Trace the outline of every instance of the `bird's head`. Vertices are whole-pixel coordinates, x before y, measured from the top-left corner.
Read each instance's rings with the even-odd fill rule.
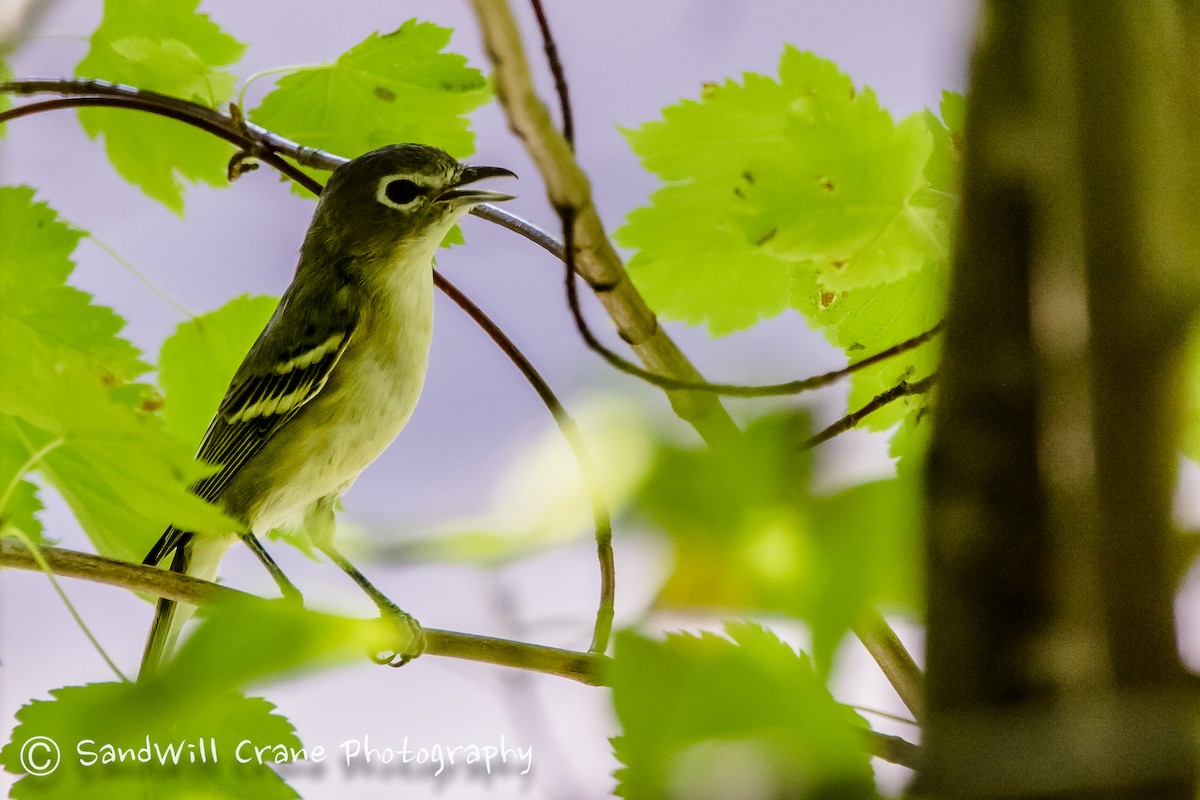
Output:
[[[430,255],[461,216],[478,204],[512,199],[512,195],[476,188],[473,184],[485,178],[516,175],[505,168],[463,165],[443,150],[427,145],[409,143],[390,145],[364,154],[342,165],[333,172],[319,200],[310,234],[319,236],[327,248],[360,258],[391,260],[397,249],[426,252]]]

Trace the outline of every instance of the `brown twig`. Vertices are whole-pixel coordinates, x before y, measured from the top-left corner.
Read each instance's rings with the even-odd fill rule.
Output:
[[[811,449],[855,427],[866,417],[900,398],[928,392],[936,382],[938,374],[934,373],[921,380],[911,383],[903,380],[873,398],[861,407],[849,413],[802,443],[801,449]]]
[[[573,151],[575,146],[573,116],[565,74],[543,5],[541,0],[530,0],[541,33],[546,60],[554,80],[556,93],[560,103],[561,125],[561,132],[564,139]]]

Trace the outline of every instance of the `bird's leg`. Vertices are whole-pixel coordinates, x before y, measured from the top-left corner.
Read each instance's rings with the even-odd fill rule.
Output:
[[[242,539],[267,570],[278,586],[284,598],[298,602],[302,602],[302,596],[300,592],[269,554],[254,534],[250,532],[241,533]]]
[[[410,636],[410,644],[400,652],[392,652],[385,656],[377,653],[369,654],[374,662],[400,668],[426,651],[426,636],[420,623],[410,614],[401,609],[381,591],[333,545],[334,514],[332,509],[338,497],[331,495],[321,499],[309,510],[305,520],[305,527],[314,544],[357,584],[378,608],[383,618],[388,620]]]
[[[357,584],[377,606],[382,616],[405,630],[411,635],[411,644],[401,652],[388,654],[386,657],[375,654],[370,655],[373,661],[395,667],[403,666],[426,650],[426,638],[420,623],[411,615],[400,608],[369,581],[369,579],[330,544],[318,542],[318,547],[324,553]]]

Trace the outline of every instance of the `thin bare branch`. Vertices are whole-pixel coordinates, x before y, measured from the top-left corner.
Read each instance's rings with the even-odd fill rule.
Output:
[[[934,373],[923,379],[915,382],[902,381],[873,398],[861,407],[851,412],[807,440],[801,445],[802,449],[811,449],[855,427],[866,417],[902,397],[925,393],[931,390],[937,379],[938,374]]]
[[[536,369],[495,323],[471,301],[447,280],[435,271],[435,280],[440,288],[479,324],[524,374],[553,416],[564,438],[573,451],[589,493],[593,516],[601,578],[600,600],[590,652],[605,653],[611,632],[614,609],[615,581],[615,569],[613,556],[611,520],[590,455],[575,422]]]
[[[120,587],[198,606],[257,597],[241,591],[166,570],[54,547],[43,547],[40,552],[56,575]],[[426,628],[427,654],[476,661],[552,674],[596,686],[602,685],[603,668],[608,659],[604,656],[437,629]],[[36,571],[40,569],[33,554],[16,540],[4,539],[0,541],[0,567]]]
[[[918,723],[923,722],[925,710],[923,674],[889,623],[879,613],[872,613],[855,627],[854,631],[893,687],[902,701]]]

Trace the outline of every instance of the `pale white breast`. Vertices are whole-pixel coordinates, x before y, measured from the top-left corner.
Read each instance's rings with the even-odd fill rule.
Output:
[[[423,268],[393,269],[394,290],[388,293],[395,303],[391,309],[367,309],[324,390],[303,409],[305,434],[302,442],[297,442],[287,461],[299,467],[292,479],[274,489],[259,505],[252,526],[259,533],[276,527],[299,527],[308,508],[321,497],[344,492],[367,466],[376,459],[397,436],[411,417],[424,384],[432,335],[433,287],[429,256]]]

